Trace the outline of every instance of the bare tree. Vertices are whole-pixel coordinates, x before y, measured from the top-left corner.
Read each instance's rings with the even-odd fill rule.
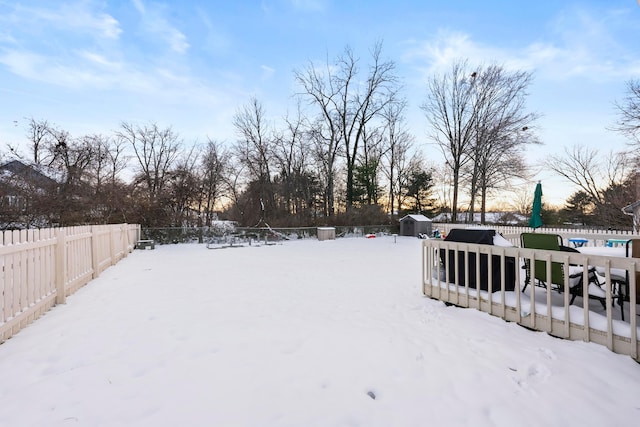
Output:
[[[248,104],[243,107],[234,115],[233,123],[239,138],[234,147],[235,152],[244,169],[248,172],[251,185],[245,188],[245,193],[252,201],[253,209],[260,212],[258,223],[264,221],[273,214],[275,207],[271,168],[273,160],[274,148],[273,135],[266,120],[264,108],[256,98],[252,98]]]
[[[344,71],[343,76],[343,91],[338,109],[344,142],[346,159],[346,207],[350,208],[354,200],[354,172],[358,155],[359,146],[367,128],[371,128],[370,124],[383,110],[386,105],[392,102],[399,88],[397,78],[395,74],[395,64],[391,61],[383,61],[381,57],[382,51],[382,43],[377,43],[371,52],[372,61],[364,85],[355,79],[357,72],[357,59],[355,59],[351,50],[347,49],[344,56],[339,61]]]
[[[304,90],[303,95],[308,96],[313,104],[319,107],[321,119],[316,123],[316,141],[324,143],[327,162],[325,168],[327,172],[328,214],[333,216],[334,208],[335,161],[339,151],[339,145],[343,145],[346,162],[346,208],[350,208],[354,200],[354,172],[364,130],[371,122],[393,98],[398,90],[398,81],[395,75],[395,64],[391,61],[382,61],[382,43],[377,43],[371,51],[371,63],[364,79],[359,78],[358,60],[351,49],[346,47],[344,53],[338,57],[334,64],[328,62],[322,72],[311,62],[304,72],[296,72],[296,79]]]
[[[227,196],[230,201],[227,211],[231,213],[231,218],[243,225],[254,224],[259,220],[259,216],[254,214],[254,212],[250,212],[246,197],[243,197],[243,190],[247,188],[249,184],[247,175],[244,170],[244,167],[236,157],[230,156],[227,168],[227,172],[224,177],[224,182],[225,186],[228,190]]]
[[[105,201],[105,212],[104,221],[108,223],[119,222],[127,222],[128,209],[129,207],[126,200],[129,193],[127,185],[121,177],[122,172],[128,167],[128,158],[125,153],[126,145],[125,141],[118,138],[110,137],[104,140],[105,145],[103,151],[105,159],[103,197]]]
[[[362,148],[358,156],[358,161],[355,167],[354,178],[354,201],[358,200],[367,205],[377,205],[383,193],[383,189],[380,184],[380,174],[382,163],[382,158],[387,148],[384,144],[385,136],[382,129],[374,128],[371,133],[365,128],[362,133]]]
[[[640,80],[629,80],[627,83],[627,94],[623,101],[615,103],[619,113],[619,118],[614,129],[615,130],[620,132],[631,140],[635,145],[640,145]]]
[[[528,131],[539,115],[525,110],[526,91],[532,77],[530,73],[521,71],[509,72],[499,65],[470,69],[467,60],[459,60],[453,64],[449,73],[433,77],[429,82],[429,94],[423,108],[432,127],[431,137],[440,147],[453,176],[453,194],[452,221],[457,221],[460,186],[462,179],[469,183],[470,217],[473,218],[477,196],[481,199],[481,222],[485,221],[486,205],[489,191],[499,184],[507,184],[512,177],[520,177],[526,168],[520,156],[525,144],[538,142],[533,132],[523,133],[523,129]]]
[[[200,198],[198,202],[198,210],[204,216],[203,221],[209,227],[215,218],[215,208],[217,204],[223,196],[226,188],[225,183],[225,177],[227,173],[229,161],[229,154],[220,142],[210,138],[201,155],[199,171],[200,189]]]
[[[514,187],[509,198],[508,208],[523,216],[530,217],[532,206],[533,200],[534,188],[527,186],[517,186],[519,187]]]
[[[396,208],[401,209],[401,205],[396,203],[396,199],[402,193],[401,176],[405,173],[408,155],[414,140],[412,135],[407,131],[405,122],[404,111],[406,107],[406,100],[402,99],[388,104],[384,108],[382,114],[386,146],[383,152],[383,157],[385,164],[382,170],[387,179],[388,191],[389,215],[395,215]]]
[[[319,205],[318,197],[321,193],[317,176],[311,171],[312,145],[309,131],[298,105],[296,116],[285,116],[285,128],[276,135],[275,142],[275,158],[278,170],[277,180],[279,199],[279,210],[287,223],[287,225],[291,225],[292,216],[296,217],[296,224],[310,224],[313,220],[316,205]]]
[[[341,89],[340,81],[333,78],[333,65],[327,61],[326,66],[322,71],[311,62],[304,71],[295,71],[295,79],[302,87],[304,91],[301,95],[309,96],[311,104],[317,105],[319,112],[318,118],[312,122],[309,132],[315,148],[314,153],[319,165],[320,174],[324,179],[324,212],[325,216],[333,216],[335,212],[335,196],[334,192],[336,165],[342,132],[342,128],[336,110],[336,106]]]
[[[143,126],[123,122],[120,129],[115,136],[121,141],[127,143],[133,150],[134,156],[137,161],[137,176],[135,184],[142,185],[144,190],[136,192],[145,199],[138,201],[141,219],[144,225],[158,225],[167,219],[159,200],[168,182],[168,178],[181,150],[181,144],[176,133],[169,127],[164,129],[159,128],[154,122]]]
[[[522,177],[527,169],[521,155],[525,145],[538,142],[531,128],[532,124],[538,118],[538,114],[527,112],[525,104],[527,88],[531,81],[531,73],[519,71],[509,72],[502,67],[495,64],[487,67],[481,67],[472,74],[473,80],[474,137],[469,154],[470,160],[470,215],[473,219],[476,197],[479,193],[481,200],[481,222],[485,224],[486,205],[489,190],[497,185],[506,185],[512,177]]]
[[[431,167],[435,184],[433,194],[435,198],[434,202],[440,213],[450,212],[450,207],[453,206],[452,184],[452,176],[450,172],[450,166],[440,164]]]
[[[29,148],[30,152],[26,160],[36,167],[49,163],[51,159],[47,157],[50,153],[47,149],[51,144],[51,125],[45,120],[36,120],[32,118],[28,122],[27,138],[30,144]],[[8,147],[10,152],[15,156],[22,159],[24,157],[15,146],[9,145]]]
[[[190,149],[177,159],[176,164],[170,173],[170,178],[167,185],[167,190],[163,195],[163,205],[168,207],[170,214],[170,225],[178,227],[200,225],[196,223],[199,217],[199,212],[193,209],[196,208],[201,195],[201,189],[199,185],[197,173],[197,165],[199,161],[199,154],[196,149],[195,144]]]
[[[50,174],[56,177],[60,185],[58,198],[54,209],[58,214],[60,225],[71,225],[85,222],[90,220],[90,209],[93,205],[90,170],[95,160],[95,148],[89,139],[84,138],[73,139],[67,131],[53,128],[49,128],[49,133],[52,139],[48,148],[50,152],[49,156],[51,160],[47,166]]]
[[[470,71],[467,61],[458,60],[452,66],[450,72],[440,75],[436,75],[429,80],[427,100],[421,107],[425,113],[428,121],[432,128],[430,137],[440,148],[453,175],[452,222],[457,222],[460,177],[463,167],[472,160],[468,155],[474,140],[476,113],[473,102],[473,88],[476,75]]]
[[[557,174],[563,177],[577,187],[581,191],[586,194],[593,203],[597,212],[599,212],[601,224],[611,224],[611,206],[613,193],[611,189],[620,188],[635,175],[633,168],[633,163],[625,153],[609,153],[606,157],[601,157],[598,151],[584,146],[574,146],[571,150],[565,149],[565,156],[550,156],[546,165]],[[616,200],[614,209],[618,214],[621,208],[628,204],[628,200]]]
[[[87,135],[82,138],[85,144],[93,148],[93,160],[88,168],[89,182],[93,189],[92,205],[92,216],[96,223],[120,221],[125,221],[126,217],[125,190],[125,184],[117,177],[126,168],[126,160],[123,153],[124,144],[116,139],[102,135]]]

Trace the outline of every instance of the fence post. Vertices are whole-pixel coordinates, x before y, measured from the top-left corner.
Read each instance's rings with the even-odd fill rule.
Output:
[[[108,232],[109,240],[110,256],[111,266],[115,265],[116,262],[115,257],[115,253],[114,234],[114,230],[113,225],[107,225],[108,229],[109,233]]]
[[[97,235],[99,231],[99,226],[91,226],[91,248],[92,252],[91,256],[92,270],[93,270],[92,275],[93,280],[98,277],[100,272],[99,272],[98,249],[98,237]]]
[[[125,223],[122,226],[123,240],[124,248],[123,246],[124,257],[128,256],[130,252],[130,243],[129,228],[129,224]]]
[[[128,241],[127,228],[126,224],[121,224],[120,227],[120,231],[121,235],[120,238],[122,254],[122,258],[125,258],[128,254]]]
[[[66,294],[65,290],[66,276],[66,253],[65,230],[61,228],[56,231],[56,304],[62,304],[66,303]]]

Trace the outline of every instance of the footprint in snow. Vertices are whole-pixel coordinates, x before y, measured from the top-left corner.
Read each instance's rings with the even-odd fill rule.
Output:
[[[543,355],[546,358],[550,360],[555,360],[558,358],[557,357],[554,352],[550,349],[546,348],[540,348],[539,350]]]

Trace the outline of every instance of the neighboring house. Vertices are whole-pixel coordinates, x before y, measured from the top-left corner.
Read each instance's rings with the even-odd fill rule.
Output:
[[[22,181],[27,182],[31,185],[43,189],[48,189],[57,185],[56,181],[50,178],[41,172],[35,167],[24,163],[18,160],[13,160],[0,165],[0,174],[5,178],[9,176],[15,177]]]
[[[637,232],[640,227],[640,200],[622,208],[623,213],[629,215],[633,216],[633,229],[634,233]]]
[[[34,209],[34,201],[44,196],[55,194],[58,183],[41,172],[35,167],[26,164],[18,160],[13,160],[0,165],[0,228],[19,228],[32,225],[34,219],[37,215],[37,209]]]
[[[485,222],[488,224],[517,225],[527,224],[528,216],[513,212],[485,212]],[[466,212],[459,212],[458,217],[458,221],[462,223],[477,224],[481,224],[481,213],[479,212],[474,213],[473,221],[469,221],[469,214]],[[451,221],[451,213],[442,213],[432,218],[432,221],[438,223],[446,223]]]

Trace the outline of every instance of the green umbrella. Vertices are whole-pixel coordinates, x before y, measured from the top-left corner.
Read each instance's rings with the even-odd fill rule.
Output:
[[[533,205],[531,215],[529,222],[529,226],[534,229],[542,226],[543,224],[541,216],[542,206],[542,189],[540,181],[536,185],[534,196]]]

